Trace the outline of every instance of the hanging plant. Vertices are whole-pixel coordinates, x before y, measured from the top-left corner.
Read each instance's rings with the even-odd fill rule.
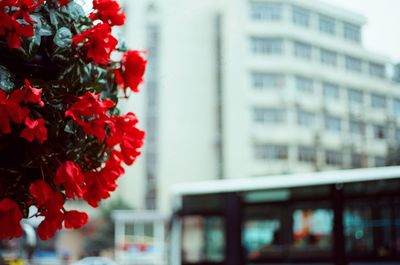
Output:
[[[144,132],[137,128],[138,120],[133,113],[121,115],[117,105],[122,90],[125,98],[128,89],[137,92],[145,71],[146,62],[139,51],[127,51],[112,34],[112,27],[124,25],[125,16],[116,0],[93,0],[93,11],[87,16],[79,4],[68,0],[0,0],[0,238],[5,239],[23,236],[20,221],[25,218],[42,216],[42,220],[38,227],[38,235],[42,239],[53,237],[56,231],[63,228],[79,228],[87,222],[88,217],[86,213],[64,208],[66,200],[82,199],[95,208],[100,201],[109,197],[117,186],[116,181],[124,172],[123,163],[131,166],[139,155],[143,144]],[[121,61],[110,59],[113,54],[120,54]],[[38,210],[30,217],[29,210],[32,206]]]

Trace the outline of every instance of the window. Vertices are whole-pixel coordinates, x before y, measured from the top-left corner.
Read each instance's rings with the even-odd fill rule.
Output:
[[[282,216],[282,209],[269,206],[267,212],[263,206],[252,206],[246,206],[245,212],[242,238],[243,244],[246,250],[246,260],[254,260],[266,258],[274,254],[279,256],[283,255],[284,245],[282,234],[283,233]]]
[[[362,159],[362,155],[361,154],[353,153],[351,155],[351,167],[354,168],[359,168],[363,167]]]
[[[374,160],[376,168],[377,167],[382,167],[386,165],[386,162],[384,157],[380,156],[375,156]]]
[[[383,250],[382,254],[378,254],[380,259],[384,259],[390,252],[392,244],[391,234],[393,233],[391,222],[391,207],[390,203],[381,200],[375,201],[355,201],[347,201],[346,203],[343,216],[343,220],[345,240],[345,247],[347,255],[355,257],[364,257],[372,255],[377,252],[378,249]],[[370,187],[365,187],[364,183],[364,193]],[[381,185],[375,185],[379,187]]]
[[[221,217],[215,216],[186,216],[183,220],[183,232],[182,239],[183,243],[182,245],[183,249],[182,250],[185,255],[183,255],[183,261],[189,263],[206,262],[222,262],[225,258],[225,244],[224,221]]]
[[[299,207],[293,211],[292,217],[293,223],[293,234],[292,236],[293,240],[292,245],[294,250],[292,254],[299,255],[309,251],[311,256],[317,249],[320,256],[326,254],[328,255],[333,243],[333,211],[328,208],[322,208],[316,209],[305,207]]]
[[[321,63],[326,65],[335,66],[337,65],[337,54],[336,52],[324,49],[321,49],[320,52],[320,59]]]
[[[301,76],[295,76],[295,83],[296,91],[303,93],[307,93],[308,94],[313,93],[313,81],[312,79]]]
[[[298,148],[298,160],[302,162],[309,162],[311,163],[316,162],[316,149],[312,147],[300,146]]]
[[[285,80],[284,76],[280,74],[269,73],[265,73],[253,72],[252,75],[252,86],[257,89],[264,89],[281,88],[284,86]]]
[[[348,23],[344,23],[344,38],[348,40],[356,42],[360,42],[361,40],[361,33],[360,26]]]
[[[275,123],[275,124],[279,123],[283,123],[286,119],[286,112],[282,109],[261,108],[260,108],[254,108],[254,121],[257,123]]]
[[[325,152],[325,163],[328,165],[340,166],[342,165],[342,161],[343,159],[342,154],[338,151],[329,150]]]
[[[352,71],[357,72],[361,72],[362,70],[362,63],[361,59],[349,56],[347,56],[346,55],[345,60],[346,69]]]
[[[398,128],[396,128],[395,133],[395,138],[397,142],[400,142],[400,129]]]
[[[334,101],[339,100],[340,96],[340,94],[339,87],[333,83],[325,82],[323,84],[323,91],[324,99],[330,101]]]
[[[394,99],[393,106],[394,110],[394,114],[399,115],[400,115],[400,99]]]
[[[365,131],[365,126],[364,122],[352,120],[350,120],[349,129],[350,127],[350,132],[351,134],[360,135],[364,135]]]
[[[352,103],[363,104],[364,100],[364,95],[362,91],[357,89],[351,88],[349,88],[348,91],[348,97],[349,103],[354,104]]]
[[[377,63],[374,63],[370,62],[369,65],[369,74],[374,77],[383,78],[385,77],[385,73],[386,69],[385,70],[385,65]]]
[[[252,52],[256,54],[281,54],[283,51],[283,40],[279,38],[267,38],[255,37],[251,37],[251,44]]]
[[[255,2],[254,2],[252,2],[251,5],[251,15],[252,19],[257,20],[272,21],[281,20],[282,16],[282,5],[278,3]]]
[[[326,116],[325,119],[325,129],[331,132],[340,132],[341,130],[341,122],[340,118],[335,117],[331,116]]]
[[[383,109],[386,108],[386,97],[382,95],[378,94],[371,94],[371,106],[374,108],[379,108]]]
[[[256,145],[255,146],[255,158],[259,160],[286,160],[288,157],[288,147],[283,145],[265,144],[258,144]]]
[[[293,6],[293,20],[294,24],[306,27],[309,27],[310,23],[310,14],[308,10],[304,9],[299,7]]]
[[[334,19],[323,15],[320,15],[319,18],[319,28],[321,32],[329,34],[334,35],[336,30],[335,27],[336,27]]]
[[[307,59],[311,59],[312,55],[312,46],[306,43],[295,41],[294,44],[294,52],[295,56],[300,58]]]
[[[385,127],[381,125],[373,125],[373,134],[375,139],[380,139],[382,140],[387,138],[387,131]]]
[[[297,114],[297,117],[298,125],[302,127],[308,127],[306,128],[313,127],[315,123],[315,114],[314,114],[310,112],[299,110]]]

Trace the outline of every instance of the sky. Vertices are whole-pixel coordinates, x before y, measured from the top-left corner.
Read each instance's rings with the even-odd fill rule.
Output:
[[[394,62],[400,62],[400,0],[323,0],[324,2],[350,10],[364,15],[368,21],[363,30],[363,40],[364,46],[369,50],[387,56]]]

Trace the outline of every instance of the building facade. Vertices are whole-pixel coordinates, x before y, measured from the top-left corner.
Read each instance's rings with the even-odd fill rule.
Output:
[[[124,5],[129,17],[126,35],[130,46],[148,50],[149,68],[141,96],[134,99],[147,135],[144,154],[123,184],[122,193],[124,197],[137,199],[134,203],[136,207],[169,211],[168,190],[174,183],[220,178],[232,178],[347,168],[384,166],[387,149],[400,141],[400,85],[389,78],[390,59],[364,49],[362,41],[362,28],[367,20],[362,16],[318,1],[274,0],[164,0],[146,1],[126,1]],[[132,195],[131,185],[135,185],[136,193]]]

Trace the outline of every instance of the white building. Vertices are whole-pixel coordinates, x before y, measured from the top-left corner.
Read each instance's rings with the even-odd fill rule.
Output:
[[[220,178],[232,178],[307,171],[383,165],[387,149],[400,141],[400,85],[393,82],[388,76],[388,69],[392,64],[389,58],[368,51],[363,47],[361,35],[362,27],[366,22],[363,16],[316,1],[284,0],[144,0],[140,1],[124,1],[129,20],[125,32],[130,46],[149,50],[149,67],[146,82],[139,97],[135,96],[135,107],[148,133],[144,155],[120,183],[121,194],[137,208],[159,208],[167,212],[169,208],[168,194],[170,186],[178,182]]]

